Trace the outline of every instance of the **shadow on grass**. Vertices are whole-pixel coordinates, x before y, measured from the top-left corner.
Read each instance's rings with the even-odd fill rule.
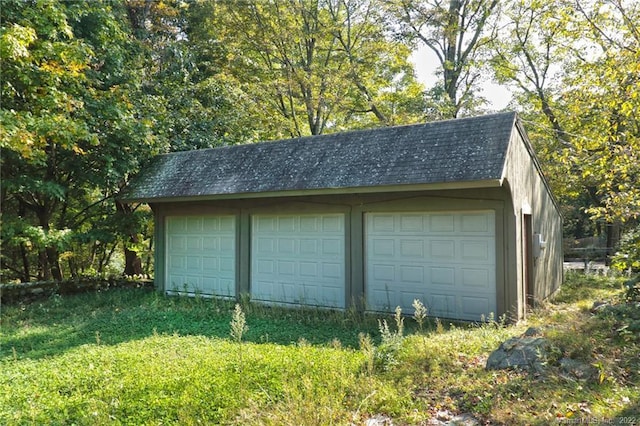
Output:
[[[168,297],[148,289],[113,289],[108,291],[70,296],[55,295],[46,300],[25,305],[2,306],[2,333],[0,337],[0,359],[25,358],[37,359],[61,354],[73,348],[87,344],[105,344],[112,345],[144,338],[154,334],[201,335],[214,338],[229,338],[231,314],[235,302],[216,299],[194,298],[176,296]],[[358,321],[347,313],[316,310],[281,309],[250,304],[245,307],[248,329],[242,340],[259,343],[291,344],[303,340],[312,345],[332,345],[339,344],[346,347],[358,347],[358,333],[377,334],[377,323],[373,320]]]
[[[633,401],[619,413],[617,414],[615,420],[614,418],[613,424],[640,424],[640,400]]]

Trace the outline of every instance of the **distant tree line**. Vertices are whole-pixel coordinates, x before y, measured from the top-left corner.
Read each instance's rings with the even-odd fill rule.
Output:
[[[636,236],[640,211],[640,4],[631,0],[275,0],[256,1],[170,0],[3,0],[0,9],[0,67],[1,228],[0,281],[27,281],[122,273],[129,275],[152,273],[153,224],[148,206],[119,203],[116,196],[129,180],[154,155],[162,153],[473,115],[491,111],[480,90],[484,82],[494,81],[512,88],[513,98],[509,108],[520,112],[565,216],[565,236],[574,238],[591,235],[606,235],[609,247],[615,247],[621,232]],[[419,46],[427,49],[436,61],[438,81],[430,88],[418,83],[410,56]]]

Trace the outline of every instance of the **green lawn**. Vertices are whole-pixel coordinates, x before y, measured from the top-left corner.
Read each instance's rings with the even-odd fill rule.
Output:
[[[0,345],[0,424],[288,424],[292,425],[361,424],[374,415],[390,416],[396,424],[425,424],[439,412],[470,413],[481,420],[499,424],[547,424],[580,417],[605,420],[633,416],[640,422],[640,340],[632,328],[640,316],[640,308],[629,305],[594,316],[588,311],[595,299],[621,299],[621,281],[570,275],[562,293],[522,324],[507,326],[491,321],[475,326],[440,324],[431,320],[420,330],[411,318],[406,318],[404,336],[397,335],[395,318],[386,318],[391,333],[381,338],[377,317],[363,317],[352,312],[334,313],[317,310],[284,310],[244,304],[248,330],[239,343],[230,338],[233,303],[216,300],[164,297],[146,289],[116,289],[100,293],[50,298],[22,306],[3,306]],[[548,373],[540,378],[518,371],[487,371],[483,368],[489,353],[507,338],[519,335],[530,325],[542,326],[559,356],[570,356],[598,366],[600,379],[586,383],[559,377],[553,364]]]

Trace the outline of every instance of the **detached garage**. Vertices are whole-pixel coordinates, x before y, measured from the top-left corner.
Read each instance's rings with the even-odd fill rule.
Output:
[[[476,321],[489,314],[506,315],[515,320],[525,317],[527,308],[555,292],[562,281],[562,218],[519,119],[513,112],[478,117],[184,152],[159,155],[124,191],[122,201],[150,203],[156,218],[155,284],[160,291],[234,298],[246,293],[254,300],[277,305],[307,305],[343,309],[353,306],[370,311],[393,311],[397,305],[410,314],[413,300],[420,299],[435,317]]]

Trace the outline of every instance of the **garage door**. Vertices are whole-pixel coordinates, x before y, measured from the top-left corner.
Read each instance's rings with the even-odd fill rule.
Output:
[[[252,217],[251,280],[251,299],[276,303],[301,304],[340,308],[345,308],[344,214],[309,214],[307,215],[257,215]]]
[[[419,299],[427,306],[429,315],[444,318],[455,318],[469,320],[480,320],[481,316],[496,312],[495,215],[494,211],[476,211],[470,212],[406,213],[366,213],[366,269],[365,284],[368,307],[372,310],[388,311],[400,306],[405,313],[413,313],[412,303],[414,299]]]
[[[166,290],[170,292],[184,292],[220,296],[235,296],[235,260],[236,252],[235,216],[181,216],[179,217],[166,217],[167,234]]]

